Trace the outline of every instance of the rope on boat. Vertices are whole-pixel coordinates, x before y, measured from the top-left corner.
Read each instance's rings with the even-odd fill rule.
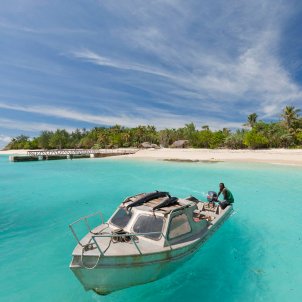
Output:
[[[90,233],[94,235],[104,234],[102,233],[105,229],[109,228],[109,224],[107,223],[105,223],[106,227],[101,230],[97,232],[92,232],[90,229]]]
[[[96,262],[92,267],[86,266],[83,261],[84,252],[90,250],[94,249],[94,245],[93,243],[89,243],[82,246],[81,259],[81,266],[85,268],[85,269],[89,269],[91,270],[95,268],[96,268],[99,263],[101,257],[101,253],[100,253]],[[108,250],[111,244],[112,240],[112,238],[111,238],[107,247],[104,251],[103,254]],[[90,232],[96,235],[102,234],[106,234],[105,232],[103,233],[101,231],[97,233]],[[108,234],[110,234],[109,232]]]
[[[82,266],[86,269],[92,270],[93,269],[98,265],[101,255],[100,253],[98,257],[98,258],[95,264],[91,267],[84,265],[83,260],[84,251],[88,249],[87,248],[90,246],[93,246],[93,244],[89,244],[91,243],[84,245],[82,249],[81,258],[81,266]]]
[[[109,248],[112,242],[113,242],[112,238],[111,236],[109,243],[107,247],[107,248],[103,251],[104,255]]]

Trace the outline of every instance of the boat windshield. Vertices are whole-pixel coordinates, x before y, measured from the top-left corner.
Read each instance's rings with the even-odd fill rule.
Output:
[[[181,236],[190,232],[191,232],[191,228],[187,215],[183,213],[183,214],[178,215],[173,217],[171,220],[169,230],[169,239],[173,239],[177,237]]]
[[[133,227],[133,231],[136,233],[149,233],[158,232],[155,234],[147,234],[143,236],[145,237],[156,240],[160,238],[164,221],[162,217],[151,216],[145,215],[140,215],[137,219]]]
[[[113,217],[112,216],[111,223],[120,228],[122,228],[126,227],[126,226],[130,220],[132,216],[132,213],[127,211],[123,208],[119,208],[119,209]]]

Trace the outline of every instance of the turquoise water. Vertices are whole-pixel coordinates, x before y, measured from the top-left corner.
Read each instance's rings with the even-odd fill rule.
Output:
[[[8,163],[8,156],[0,156],[0,301],[102,301],[106,302],[127,301],[253,301],[301,301],[302,293],[302,202],[302,167],[250,164],[218,163],[178,163],[154,161],[147,162],[130,160],[100,159],[51,161],[20,163]],[[68,224],[81,216],[101,210],[107,219],[124,197],[141,191],[168,190],[174,195],[182,197],[192,194],[200,197],[209,190],[215,190],[222,180],[232,191],[235,198],[235,213],[197,253],[194,257],[173,274],[159,281],[113,293],[108,296],[98,296],[92,292],[85,292],[68,267],[75,242],[68,228]]]

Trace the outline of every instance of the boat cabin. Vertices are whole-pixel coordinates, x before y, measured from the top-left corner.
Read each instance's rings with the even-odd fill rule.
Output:
[[[128,198],[123,202],[108,221],[111,229],[115,232],[121,232],[139,234],[145,239],[157,242],[160,246],[165,246],[181,242],[195,235],[200,234],[201,230],[207,227],[209,223],[209,219],[196,219],[196,212],[202,210],[198,205],[199,201],[196,199],[180,199],[175,197],[171,197],[168,192],[155,192],[146,194],[142,193]]]

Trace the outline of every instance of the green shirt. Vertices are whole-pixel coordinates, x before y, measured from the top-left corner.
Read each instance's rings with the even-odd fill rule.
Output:
[[[229,203],[234,203],[234,198],[231,192],[232,191],[227,190],[226,199]]]
[[[226,188],[225,187],[222,191],[223,195],[225,200],[230,203],[234,203],[234,198],[230,190]]]

